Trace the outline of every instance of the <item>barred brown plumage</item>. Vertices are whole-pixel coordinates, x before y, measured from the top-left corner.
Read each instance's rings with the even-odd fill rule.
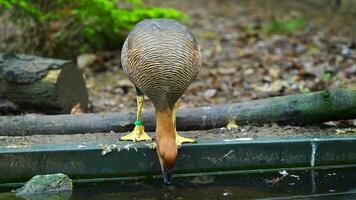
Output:
[[[127,37],[122,50],[122,67],[136,87],[144,93],[153,103],[157,110],[165,106],[173,107],[176,102],[181,96],[196,76],[200,65],[200,51],[196,40],[188,28],[173,20],[165,19],[156,19],[152,20],[145,20],[137,24]]]
[[[174,20],[164,19],[154,19],[139,22],[129,34],[122,48],[121,60],[123,69],[135,86],[138,94],[137,103],[137,119],[134,130],[126,136],[121,137],[122,140],[131,140],[135,141],[152,140],[145,132],[141,120],[141,112],[143,101],[143,94],[147,96],[153,102],[156,112],[156,135],[157,145],[156,149],[163,175],[165,184],[170,184],[171,172],[177,158],[177,145],[181,145],[184,142],[194,142],[194,139],[185,138],[177,134],[175,126],[176,110],[177,108],[176,103],[196,76],[201,64],[200,50],[197,42],[192,33],[183,25]]]

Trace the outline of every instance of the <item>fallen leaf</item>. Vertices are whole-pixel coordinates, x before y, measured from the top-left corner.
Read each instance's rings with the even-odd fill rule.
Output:
[[[215,89],[209,89],[205,91],[204,94],[204,98],[208,99],[211,98],[216,94],[217,90]]]
[[[79,103],[77,103],[71,110],[70,114],[77,114],[84,113],[84,112],[81,107],[81,104]]]
[[[356,133],[356,128],[348,128],[344,129],[336,129],[336,134],[352,134]]]
[[[127,79],[122,79],[123,80],[120,80],[117,82],[117,86],[122,87],[133,87],[133,85],[131,81]]]
[[[102,150],[101,155],[103,156],[111,152],[117,148],[118,146],[115,144],[101,144],[100,142],[99,146]]]
[[[230,67],[228,68],[220,68],[218,69],[218,73],[222,75],[227,75],[236,73],[237,69],[234,67]]]
[[[272,67],[268,69],[268,73],[271,77],[276,78],[278,78],[279,77],[281,72],[279,68],[275,67]]]

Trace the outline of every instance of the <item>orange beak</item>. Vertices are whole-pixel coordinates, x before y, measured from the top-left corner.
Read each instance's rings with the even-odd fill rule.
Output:
[[[159,142],[156,149],[157,153],[160,163],[162,173],[164,182],[165,185],[169,185],[173,182],[171,182],[172,174],[172,168],[174,167],[176,160],[177,156],[177,152],[176,147],[173,149],[169,148],[169,150],[167,152],[166,150],[162,151],[161,147],[166,145],[166,143]],[[162,148],[165,149],[165,147]]]

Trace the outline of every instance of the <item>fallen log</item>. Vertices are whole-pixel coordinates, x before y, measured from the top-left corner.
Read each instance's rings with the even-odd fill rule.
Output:
[[[312,93],[293,95],[255,100],[250,102],[231,104],[225,104],[208,107],[187,108],[178,110],[177,115],[177,130],[181,131],[192,130],[198,130],[225,127],[229,121],[234,120],[239,124],[246,124],[250,123],[259,124],[273,122],[283,124],[296,124],[300,125],[311,124],[316,124],[327,121],[352,119],[356,118],[356,89],[336,89]],[[136,115],[133,111],[127,113],[108,113],[46,116],[40,115],[31,115],[0,117],[0,136],[6,136],[44,134],[73,134],[103,132],[115,131],[120,132],[132,130]],[[146,130],[151,131],[155,131],[155,117],[153,112],[143,112],[143,120]]]
[[[15,113],[18,108],[15,104],[7,100],[3,99],[0,98],[0,114]]]
[[[87,110],[88,100],[88,95],[83,76],[79,69],[70,61],[64,60],[44,58],[30,55],[15,54],[9,51],[8,53],[0,54],[0,97],[17,105],[17,110],[24,111],[39,112],[49,114],[66,114],[70,113],[72,107],[80,103],[83,111]]]

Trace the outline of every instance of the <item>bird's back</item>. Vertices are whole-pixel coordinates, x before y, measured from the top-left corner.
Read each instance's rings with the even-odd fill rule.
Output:
[[[124,44],[121,57],[123,69],[137,88],[139,88],[154,104],[157,109],[163,106],[168,106],[172,107],[181,96],[196,76],[200,65],[200,51],[197,42],[191,32],[184,26],[174,20],[162,19],[155,19],[153,20],[145,20],[137,24],[128,36]]]

